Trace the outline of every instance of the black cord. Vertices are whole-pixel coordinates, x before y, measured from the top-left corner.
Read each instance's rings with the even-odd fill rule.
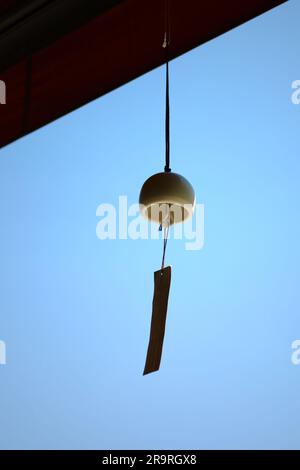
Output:
[[[169,54],[170,32],[170,23],[169,4],[169,0],[165,0],[165,36],[163,46],[166,51],[166,95],[165,130],[165,165],[164,172],[171,172],[170,163],[170,114],[169,91]]]
[[[170,32],[170,25],[169,4],[169,0],[165,0],[165,34],[163,46],[166,52],[166,84],[165,123],[165,165],[164,170],[166,173],[171,172],[170,163],[170,114],[169,91],[169,54]],[[168,238],[169,230],[169,220],[167,226],[164,226],[164,230],[163,251],[161,269],[162,270],[164,269],[165,257]],[[161,223],[159,230],[162,230],[162,225]]]
[[[166,65],[166,106],[165,127],[165,169],[164,167],[165,172],[169,172],[171,171],[170,164],[170,115],[169,94],[169,63],[167,60]]]

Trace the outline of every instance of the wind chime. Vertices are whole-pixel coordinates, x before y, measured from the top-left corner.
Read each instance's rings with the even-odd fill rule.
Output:
[[[169,230],[170,226],[177,223],[182,223],[192,216],[194,210],[195,200],[195,194],[192,186],[182,175],[172,172],[170,166],[170,116],[169,93],[169,55],[170,33],[170,21],[169,0],[165,0],[165,33],[163,45],[166,53],[166,93],[165,116],[165,164],[164,171],[153,175],[144,183],[140,192],[139,201],[141,215],[148,220],[159,225],[159,230],[163,231],[163,251],[161,268],[154,273],[154,292],[152,308],[152,314],[149,343],[144,371],[144,375],[158,370],[160,366],[165,330],[166,319],[171,277],[171,266],[165,266],[165,256]]]

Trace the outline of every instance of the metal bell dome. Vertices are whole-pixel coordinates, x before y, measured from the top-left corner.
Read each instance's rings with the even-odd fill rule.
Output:
[[[195,193],[193,187],[186,178],[179,174],[171,172],[162,172],[153,175],[145,181],[141,189],[139,198],[140,210],[142,216],[150,221],[164,225],[167,218],[167,224],[170,225],[185,221],[191,217],[193,213],[195,204]]]

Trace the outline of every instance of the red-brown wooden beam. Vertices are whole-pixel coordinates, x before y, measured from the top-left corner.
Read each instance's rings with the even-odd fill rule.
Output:
[[[72,16],[60,21],[56,38],[51,25],[51,9],[49,5],[49,29],[43,12],[43,33],[36,34],[36,29],[25,30],[22,20],[15,26],[20,32],[18,37],[8,29],[2,35],[0,22],[0,57],[2,40],[8,42],[10,33],[14,41],[20,40],[22,34],[28,34],[28,47],[22,48],[22,54],[14,47],[17,62],[2,71],[0,61],[0,79],[6,83],[6,104],[0,106],[0,143],[1,147],[106,93],[162,64],[165,60],[165,53],[162,47],[165,26],[164,15],[164,0],[121,0],[110,7],[108,2],[104,11],[91,19],[85,14],[80,17],[80,10],[76,10],[76,21],[72,23]],[[170,47],[170,58],[174,58],[259,15],[285,2],[287,0],[245,0],[238,2],[234,0],[170,0],[170,19],[172,36]],[[35,18],[26,17],[26,29],[31,21],[36,21],[40,18],[35,12]],[[3,61],[12,59],[3,55]],[[84,24],[79,27],[81,17]],[[68,14],[72,15],[72,8]],[[75,0],[78,5],[81,1]]]

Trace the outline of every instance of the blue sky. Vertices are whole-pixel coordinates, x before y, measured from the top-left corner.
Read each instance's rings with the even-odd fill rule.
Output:
[[[299,29],[300,3],[294,0],[174,60],[171,64],[171,169],[185,175],[194,185],[198,202],[205,204],[205,245],[201,251],[186,251],[182,240],[169,240],[166,262],[172,265],[173,272],[162,366],[158,373],[142,377],[148,339],[153,289],[153,271],[160,267],[162,242],[153,240],[99,240],[96,236],[96,207],[103,202],[117,204],[119,195],[127,195],[129,203],[136,203],[144,179],[164,168],[164,67],[159,68],[5,148],[0,151],[1,257],[0,339],[7,345],[7,364],[0,367],[0,448],[199,449],[300,448],[299,405],[300,367],[291,363],[291,342],[300,338],[299,297],[300,254],[299,191],[299,137],[300,105],[291,104],[292,82],[300,78]]]

